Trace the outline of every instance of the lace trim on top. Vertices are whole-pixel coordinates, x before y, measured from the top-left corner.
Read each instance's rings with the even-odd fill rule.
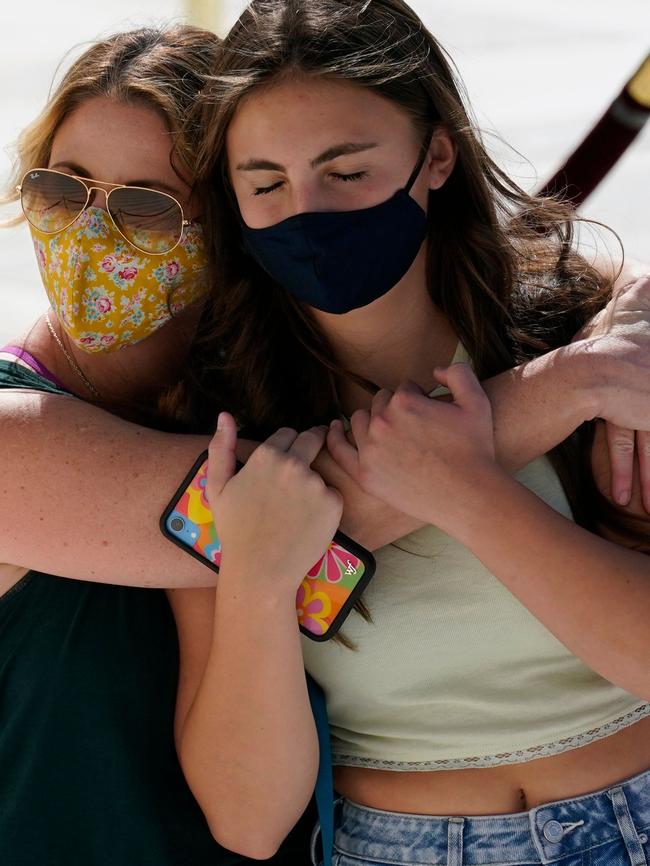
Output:
[[[379,760],[333,752],[332,764],[367,768],[400,771],[429,771],[478,767],[491,767],[506,764],[514,764],[554,755],[585,745],[613,734],[631,725],[650,714],[650,703],[644,703],[631,711],[600,726],[553,742],[511,752],[463,758],[437,759],[423,762]]]

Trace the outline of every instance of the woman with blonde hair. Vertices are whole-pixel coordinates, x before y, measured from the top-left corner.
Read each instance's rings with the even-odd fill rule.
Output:
[[[174,721],[178,679],[178,641],[173,617],[163,592],[125,585],[154,583],[155,571],[131,536],[123,551],[127,580],[116,563],[102,563],[129,518],[127,501],[149,497],[142,448],[113,488],[107,481],[117,456],[116,425],[147,432],[81,401],[142,422],[157,424],[156,399],[162,387],[175,378],[204,299],[207,284],[200,204],[194,185],[195,131],[186,120],[216,56],[218,38],[203,30],[181,25],[119,33],[88,48],[69,68],[41,115],[21,138],[16,179],[51,309],[25,333],[0,351],[0,389],[4,520],[0,572],[0,774],[3,792],[0,819],[2,862],[14,866],[81,864],[85,866],[173,866],[241,863],[243,858],[219,847],[186,783],[174,747]],[[161,570],[190,582],[184,559],[161,552]],[[182,463],[200,447],[195,437],[177,437],[175,458]],[[106,520],[101,503],[110,497],[119,520]],[[149,431],[148,447],[156,446],[156,432]],[[61,579],[78,568],[78,580]],[[86,525],[77,516],[92,515]]]

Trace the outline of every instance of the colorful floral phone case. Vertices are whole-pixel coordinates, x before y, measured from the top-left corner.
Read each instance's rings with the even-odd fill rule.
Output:
[[[375,571],[375,561],[373,555],[342,533],[337,532],[324,555],[306,575],[297,591],[296,606],[300,630],[311,639],[321,641],[331,638],[338,630]],[[206,450],[197,460],[161,517],[160,527],[166,537],[215,570],[220,570],[221,546],[206,496],[208,452]]]

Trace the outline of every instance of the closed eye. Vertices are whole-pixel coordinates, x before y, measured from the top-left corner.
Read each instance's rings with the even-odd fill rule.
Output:
[[[330,177],[339,182],[350,182],[359,181],[368,175],[367,171],[358,171],[358,172],[346,174],[334,172],[330,173]],[[267,195],[277,190],[283,185],[283,181],[278,181],[273,184],[263,187],[256,187],[253,194],[256,196]]]
[[[259,187],[255,188],[254,194],[255,196],[264,195],[271,193],[282,186],[283,181],[278,181],[270,186],[264,187]]]
[[[338,181],[345,182],[355,181],[360,180],[367,175],[367,171],[359,171],[359,172],[347,174],[335,173],[331,173],[331,177]]]

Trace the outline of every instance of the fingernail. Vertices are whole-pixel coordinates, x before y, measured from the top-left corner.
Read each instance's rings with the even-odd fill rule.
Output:
[[[619,492],[616,498],[617,503],[621,505],[625,505],[629,503],[630,497],[630,490],[624,490]]]
[[[217,423],[217,431],[221,430],[223,425],[222,421],[224,413],[220,412],[218,416]]]

